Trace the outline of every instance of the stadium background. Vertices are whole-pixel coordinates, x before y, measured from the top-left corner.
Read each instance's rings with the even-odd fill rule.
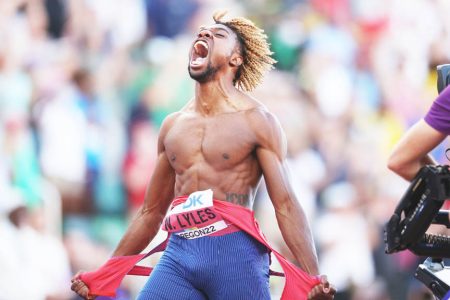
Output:
[[[180,108],[193,96],[193,82],[187,74],[188,52],[198,27],[212,22],[212,12],[227,8],[231,15],[246,16],[265,29],[270,39],[277,67],[252,94],[277,115],[287,133],[291,180],[313,228],[322,271],[340,292],[336,299],[375,300],[429,299],[423,287],[411,277],[420,259],[406,252],[388,256],[383,253],[382,228],[408,184],[387,170],[386,161],[392,147],[408,127],[421,118],[437,95],[435,66],[450,61],[450,2],[443,0],[255,0],[247,1],[171,0],[3,0],[0,6],[0,299],[75,299],[70,290],[70,277],[79,270],[93,270],[108,258],[143,198],[146,184],[154,167],[157,135],[160,124],[167,114]],[[257,198],[256,211],[263,229],[276,248],[292,258],[281,239],[270,202],[262,188]],[[145,279],[127,278],[116,299],[133,299]],[[279,296],[284,281],[274,278],[271,282],[274,299]],[[445,162],[443,145],[432,152],[440,162]]]

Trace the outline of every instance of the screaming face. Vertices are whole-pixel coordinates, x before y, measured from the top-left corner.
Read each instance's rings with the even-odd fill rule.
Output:
[[[191,78],[201,83],[208,82],[215,78],[217,72],[227,65],[231,54],[235,46],[236,38],[233,32],[225,26],[220,24],[215,24],[215,25],[200,28],[197,39],[193,43],[190,53],[188,70]]]
[[[198,40],[194,43],[193,48],[192,54],[191,56],[191,60],[190,64],[192,68],[196,68],[204,64],[206,60],[209,53],[209,47],[206,41],[202,40]]]
[[[211,80],[217,72],[217,68],[213,68],[210,57],[210,48],[207,41],[203,39],[197,39],[194,43],[193,47],[191,51],[190,61],[188,69],[191,78],[201,83],[207,82]]]

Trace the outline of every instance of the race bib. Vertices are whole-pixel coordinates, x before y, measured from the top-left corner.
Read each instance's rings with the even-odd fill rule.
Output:
[[[193,239],[209,235],[220,231],[228,227],[222,217],[214,210],[213,203],[213,193],[211,189],[203,191],[198,191],[191,194],[189,196],[185,201],[172,208],[166,216],[161,229],[187,239]]]

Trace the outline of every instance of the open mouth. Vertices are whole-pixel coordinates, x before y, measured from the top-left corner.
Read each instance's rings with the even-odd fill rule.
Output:
[[[200,40],[196,42],[195,42],[193,46],[193,49],[191,59],[191,66],[199,66],[203,64],[205,62],[209,52],[209,47],[207,43],[204,41]]]

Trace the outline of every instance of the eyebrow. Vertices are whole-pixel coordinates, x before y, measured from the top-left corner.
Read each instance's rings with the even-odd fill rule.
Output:
[[[199,29],[199,31],[206,29],[210,30],[219,31],[219,30],[228,33],[226,34],[230,34],[230,33],[227,29],[219,27],[211,27],[213,28],[209,27],[209,28],[205,26],[200,26]]]

